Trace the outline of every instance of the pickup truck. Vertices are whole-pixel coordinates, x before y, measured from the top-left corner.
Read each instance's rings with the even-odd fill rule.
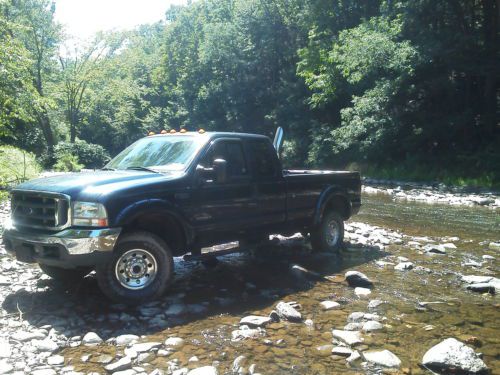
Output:
[[[51,278],[74,283],[95,269],[99,287],[110,299],[127,304],[138,304],[158,297],[165,292],[173,276],[174,256],[196,256],[205,247],[232,241],[251,241],[267,238],[274,233],[290,234],[298,232],[309,233],[313,250],[336,251],[343,243],[344,221],[360,210],[360,176],[358,172],[314,170],[283,170],[275,148],[269,137],[253,134],[180,130],[148,135],[129,146],[100,170],[41,178],[23,183],[11,190],[11,222],[4,228],[3,239],[6,251],[22,262],[35,263]]]

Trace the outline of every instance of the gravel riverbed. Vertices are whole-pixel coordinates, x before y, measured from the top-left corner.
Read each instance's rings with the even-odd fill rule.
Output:
[[[37,266],[20,263],[6,256],[4,249],[0,247],[0,374],[114,374],[121,375],[144,374],[271,374],[398,373],[411,374],[439,372],[450,373],[495,373],[500,367],[499,267],[500,239],[495,231],[482,241],[461,236],[409,235],[398,230],[353,221],[346,224],[346,245],[339,255],[311,253],[308,241],[299,234],[289,237],[275,236],[268,247],[249,253],[222,256],[218,264],[209,269],[197,263],[175,259],[176,277],[171,289],[162,299],[134,308],[108,302],[99,291],[93,273],[76,285],[60,285],[41,273]],[[9,206],[4,204],[0,209],[2,220],[9,215]]]

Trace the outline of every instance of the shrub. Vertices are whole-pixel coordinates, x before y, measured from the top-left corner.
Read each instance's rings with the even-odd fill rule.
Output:
[[[67,154],[77,156],[77,163],[81,163],[88,168],[102,168],[110,159],[109,155],[105,149],[100,145],[89,143],[83,140],[76,140],[75,143],[63,142],[59,142],[54,148],[54,157],[57,163],[63,157],[67,160]]]
[[[68,152],[61,153],[57,156],[57,160],[54,166],[54,170],[64,172],[75,172],[80,171],[84,166],[80,164],[77,156]]]
[[[0,146],[0,186],[2,190],[0,193],[0,199],[6,198],[6,192],[3,190],[27,180],[38,176],[42,169],[36,160],[33,154],[12,146]]]

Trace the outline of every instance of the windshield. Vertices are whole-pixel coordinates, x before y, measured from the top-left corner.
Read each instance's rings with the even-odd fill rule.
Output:
[[[186,168],[206,141],[205,137],[175,135],[177,136],[165,136],[144,138],[134,143],[121,152],[106,165],[104,169],[116,169],[118,170],[147,168],[156,171],[180,171]]]

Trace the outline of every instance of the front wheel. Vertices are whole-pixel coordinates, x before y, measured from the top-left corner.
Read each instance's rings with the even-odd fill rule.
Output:
[[[344,221],[340,214],[334,211],[330,211],[325,213],[319,226],[311,231],[311,243],[313,250],[320,251],[337,252],[342,247],[344,235]]]
[[[134,232],[136,233],[125,234],[119,241],[114,251],[113,257],[107,262],[97,267],[97,278],[99,286],[103,293],[111,299],[117,302],[127,304],[136,304],[157,298],[163,294],[171,280],[173,275],[173,259],[171,251],[162,239],[155,235],[147,232]]]

